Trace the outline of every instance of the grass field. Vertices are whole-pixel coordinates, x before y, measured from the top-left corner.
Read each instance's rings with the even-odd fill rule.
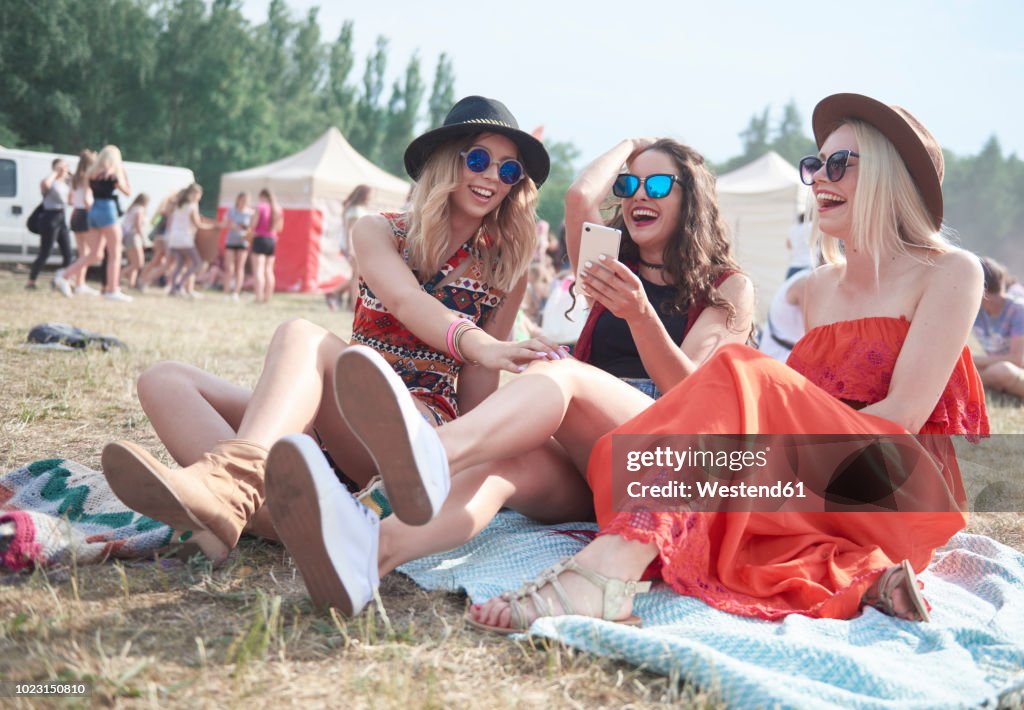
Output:
[[[380,589],[386,616],[372,610],[351,621],[314,613],[306,600],[303,585],[283,548],[247,538],[224,567],[108,564],[42,571],[8,580],[0,587],[0,679],[22,681],[57,679],[93,682],[95,695],[77,704],[176,707],[342,706],[347,707],[655,707],[668,704],[715,708],[715,699],[671,680],[557,645],[517,643],[472,631],[461,621],[466,601],[454,595],[426,593],[398,574],[387,578]],[[319,297],[279,296],[268,306],[227,302],[217,293],[195,302],[144,294],[128,305],[84,298],[67,300],[50,291],[24,292],[25,274],[0,269],[0,472],[33,460],[61,456],[98,469],[101,446],[111,439],[129,438],[164,454],[135,398],[134,379],[149,365],[161,359],[183,360],[250,387],[260,370],[264,350],[277,323],[299,315],[344,334],[350,329],[350,312],[329,313]],[[30,326],[45,321],[65,322],[122,339],[131,347],[126,351],[55,352],[26,349],[23,344]],[[1024,550],[1024,516],[1009,514],[976,515],[970,528]],[[1024,409],[1007,405],[990,409],[996,431],[1024,433]]]

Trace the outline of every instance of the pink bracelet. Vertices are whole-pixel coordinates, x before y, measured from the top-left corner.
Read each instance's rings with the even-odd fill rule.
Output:
[[[473,322],[467,319],[463,318],[452,322],[447,332],[446,342],[448,351],[451,356],[459,362],[464,362],[455,346],[454,338],[459,329],[467,325],[472,326],[476,326]]]

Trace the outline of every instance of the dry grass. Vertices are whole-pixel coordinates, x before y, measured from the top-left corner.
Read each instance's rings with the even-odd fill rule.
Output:
[[[321,705],[352,707],[656,707],[667,704],[716,707],[714,698],[660,676],[554,644],[513,643],[466,629],[461,619],[466,601],[453,595],[426,593],[398,574],[386,579],[380,591],[388,618],[372,610],[351,621],[315,614],[308,605],[302,584],[282,547],[246,539],[225,567],[104,564],[33,573],[0,587],[0,678],[85,680],[95,684],[95,695],[68,704],[179,707],[249,707]],[[98,469],[101,445],[121,436],[160,448],[134,396],[134,380],[147,365],[165,358],[181,359],[237,382],[252,385],[260,369],[265,346],[278,322],[299,315],[340,332],[348,331],[350,313],[329,313],[319,298],[279,296],[270,307],[228,303],[217,293],[195,303],[148,294],[127,305],[82,298],[69,301],[47,291],[23,292],[24,275],[0,270],[0,298],[5,306],[0,338],[0,472],[37,459],[60,455]],[[47,321],[65,322],[123,339],[129,351],[52,352],[26,349],[22,344],[31,325]],[[1021,517],[1013,514],[988,514],[976,517],[971,528],[1024,550]],[[1024,410],[1006,407],[991,412],[1001,432],[1024,432]]]

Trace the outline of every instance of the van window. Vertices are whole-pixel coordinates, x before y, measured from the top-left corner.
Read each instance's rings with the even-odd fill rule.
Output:
[[[16,165],[14,161],[5,159],[0,159],[0,197],[11,197],[16,196]]]

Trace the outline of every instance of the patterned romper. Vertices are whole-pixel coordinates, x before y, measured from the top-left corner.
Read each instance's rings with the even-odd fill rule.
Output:
[[[438,351],[418,338],[393,316],[373,293],[361,276],[359,282],[360,297],[355,309],[352,342],[373,348],[383,356],[403,380],[412,395],[426,405],[433,417],[433,424],[440,425],[453,419],[459,415],[455,386],[461,367],[447,352]],[[485,282],[478,266],[481,259],[479,253],[471,244],[473,238],[465,244],[444,264],[439,272],[423,283],[422,288],[451,310],[482,326],[503,300],[505,293]],[[403,213],[381,213],[389,222],[403,260],[408,263],[407,231],[408,215]],[[454,271],[462,266],[464,270],[449,283],[438,285]]]

